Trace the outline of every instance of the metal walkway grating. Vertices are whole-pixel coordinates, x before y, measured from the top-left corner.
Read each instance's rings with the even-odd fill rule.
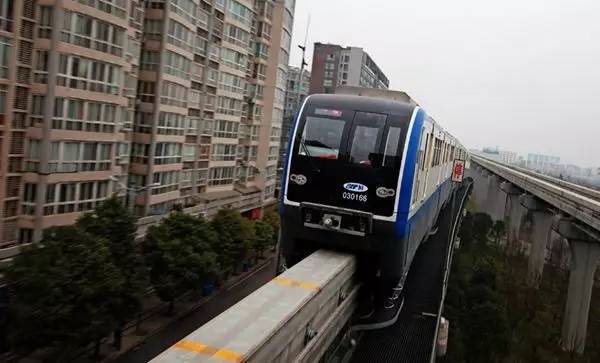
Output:
[[[366,332],[360,337],[351,362],[429,362],[436,326],[436,317],[424,315],[422,313],[437,314],[442,294],[444,267],[446,258],[445,253],[451,228],[450,205],[440,213],[437,233],[429,238],[418,250],[409,273],[405,290],[405,299],[404,306],[396,323],[388,328]],[[459,208],[459,202],[467,191],[468,187],[462,187],[457,191],[456,198],[457,202],[455,208]]]

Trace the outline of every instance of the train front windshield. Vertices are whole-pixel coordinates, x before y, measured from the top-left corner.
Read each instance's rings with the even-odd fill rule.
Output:
[[[292,152],[287,193],[287,198],[292,201],[314,203],[358,210],[384,216],[391,216],[393,212],[404,142],[409,121],[409,115],[389,115],[382,113],[366,112],[351,110],[309,107],[301,117]]]

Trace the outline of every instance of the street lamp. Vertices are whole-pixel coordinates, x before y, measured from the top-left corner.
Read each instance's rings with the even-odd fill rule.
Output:
[[[113,175],[109,177],[110,180],[118,184],[121,189],[127,191],[127,204],[131,213],[134,214],[135,212],[135,196],[139,193],[147,190],[162,185],[159,183],[153,183],[145,186],[135,187],[130,187],[122,183],[118,178],[118,177]]]

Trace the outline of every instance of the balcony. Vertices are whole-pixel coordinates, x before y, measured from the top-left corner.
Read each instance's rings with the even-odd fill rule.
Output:
[[[219,38],[222,38],[224,25],[222,21],[216,18],[215,19],[213,26],[213,34]]]
[[[191,73],[192,82],[193,81],[202,83],[205,80],[203,79],[204,73],[204,67],[195,62],[192,62]]]
[[[215,69],[211,68],[208,68],[208,70],[206,82],[208,85],[215,86],[216,88],[218,80],[219,76],[219,71]]]
[[[193,108],[200,109],[201,107],[202,93],[198,91],[191,89],[190,89],[188,93],[188,106],[189,108]]]
[[[208,13],[204,10],[202,8],[198,7],[197,16],[197,26],[203,29],[208,30],[208,23],[209,17]]]
[[[212,95],[206,95],[205,101],[204,108],[206,111],[214,111],[215,109],[216,100],[216,96]]]
[[[208,46],[208,41],[200,36],[196,35],[194,41],[194,53],[203,57],[206,56],[206,50]]]
[[[209,59],[214,60],[212,61],[218,62],[220,58],[220,48],[219,46],[215,44],[211,44],[209,48]]]

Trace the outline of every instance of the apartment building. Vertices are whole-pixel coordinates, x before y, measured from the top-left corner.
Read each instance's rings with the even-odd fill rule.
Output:
[[[308,95],[310,83],[310,72],[306,70],[302,70],[298,67],[290,66],[288,69],[285,94],[285,103],[282,127],[281,132],[278,168],[276,190],[281,186],[280,180],[284,163],[284,159],[288,144],[289,135],[293,122],[293,118],[304,98]]]
[[[560,162],[560,157],[548,155],[533,153],[528,153],[525,159],[525,166],[528,168],[537,170],[542,171],[548,171],[556,168]]]
[[[334,44],[315,43],[314,48],[311,72],[310,93],[335,93],[336,87],[345,85],[369,88],[381,88],[385,89],[389,88],[389,81],[387,77],[380,68],[373,60],[369,54],[359,47],[344,47]]]
[[[90,210],[112,194],[133,196],[130,207],[141,217],[163,214],[178,203],[191,212],[210,215],[223,207],[233,207],[257,216],[265,203],[272,203],[284,103],[285,83],[295,2],[291,0],[37,0],[0,0],[0,107],[1,147],[0,180],[1,218],[0,259],[12,256],[20,245],[38,240],[43,230],[51,226],[72,224],[82,212]]]

